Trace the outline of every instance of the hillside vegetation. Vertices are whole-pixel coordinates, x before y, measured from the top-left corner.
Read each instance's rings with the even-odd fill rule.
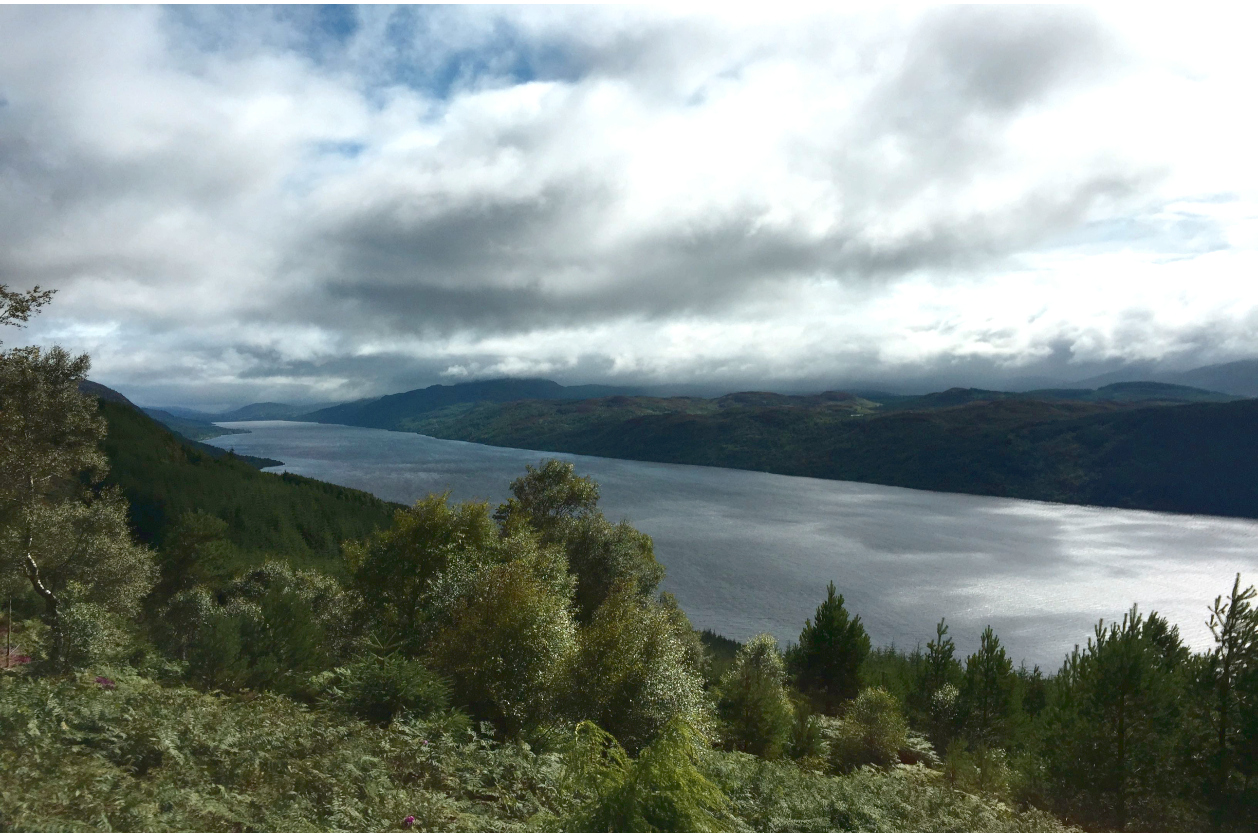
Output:
[[[183,516],[199,512],[224,522],[226,539],[243,551],[277,553],[304,562],[338,560],[341,541],[361,538],[390,523],[395,507],[370,494],[290,474],[265,474],[246,461],[216,449],[217,456],[172,434],[133,406],[100,399],[100,412],[107,422],[107,434],[102,446],[111,466],[105,484],[119,487],[128,502],[132,527],[139,541],[162,548]]]
[[[446,386],[434,385],[426,388],[333,406],[290,418],[306,421],[390,429],[403,419],[446,407],[477,402],[508,402],[522,400],[575,400],[622,394],[625,390],[609,386],[593,385],[566,387],[545,379],[500,379]]]
[[[531,401],[461,405],[401,420],[391,427],[443,438],[506,446],[649,461],[708,465],[932,490],[1150,510],[1258,517],[1258,482],[1250,475],[1258,465],[1258,402],[1251,400],[1189,402],[1169,398],[1171,386],[1156,386],[1148,400],[1129,387],[1117,385],[1090,400],[1012,395],[990,398],[984,391],[953,391],[882,405],[852,396],[787,397],[770,394],[738,394],[715,400],[618,398],[581,401]]]

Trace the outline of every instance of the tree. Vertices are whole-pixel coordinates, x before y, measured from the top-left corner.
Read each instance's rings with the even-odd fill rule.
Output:
[[[65,591],[74,583],[76,601],[101,605],[119,612],[131,612],[156,579],[151,554],[132,543],[125,519],[125,503],[118,494],[105,491],[98,494],[89,487],[103,479],[107,462],[97,446],[104,434],[104,423],[97,414],[94,400],[79,393],[79,386],[91,364],[87,356],[72,356],[60,348],[26,347],[0,352],[0,567],[6,575],[21,574],[43,602],[52,637],[49,655],[54,664],[62,661],[65,647],[62,614]],[[0,286],[0,323],[23,321],[47,301],[48,293],[15,294]]]
[[[1182,687],[1177,675],[1186,655],[1176,631],[1155,613],[1144,619],[1134,606],[1119,623],[1099,623],[1084,649],[1075,648],[1056,677],[1046,728],[1048,771],[1060,810],[1123,830],[1131,819],[1139,819],[1148,826],[1167,821],[1166,809],[1177,793],[1178,744]]]
[[[546,461],[538,468],[526,465],[526,474],[509,484],[513,497],[499,507],[494,517],[505,524],[515,518],[524,520],[545,537],[562,521],[588,516],[595,512],[599,498],[599,486],[590,478],[575,475],[573,464],[551,459]]]
[[[391,527],[372,536],[363,544],[345,546],[344,552],[352,577],[352,585],[362,596],[369,617],[380,638],[399,647],[408,657],[420,656],[432,629],[429,621],[435,601],[432,590],[433,582],[453,565],[469,568],[486,560],[500,537],[484,503],[449,504],[447,494],[426,496],[409,509],[397,511]]]
[[[836,595],[835,585],[830,581],[827,590],[827,599],[817,608],[814,618],[806,621],[798,642],[788,653],[787,660],[801,690],[810,695],[825,713],[835,714],[843,702],[856,696],[859,689],[859,670],[870,650],[870,640],[858,616],[849,616],[842,595]]]
[[[1220,831],[1226,818],[1235,814],[1238,802],[1244,797],[1253,763],[1244,759],[1252,755],[1254,738],[1248,736],[1258,719],[1258,642],[1258,611],[1252,603],[1257,594],[1254,587],[1240,589],[1240,574],[1236,575],[1233,587],[1226,600],[1216,597],[1207,623],[1215,644],[1201,661],[1198,679],[1208,698],[1205,712],[1211,733],[1210,771],[1207,777],[1207,793],[1211,807],[1212,828]]]
[[[971,743],[980,748],[1003,747],[1008,742],[1016,705],[1014,699],[1016,677],[1012,664],[993,629],[989,626],[982,632],[979,651],[968,657],[960,691],[959,707],[964,730]]]
[[[570,612],[571,583],[560,553],[550,547],[541,547],[529,536],[514,536],[506,541],[506,558],[468,573],[466,579],[448,583],[437,630],[429,647],[434,669],[451,680],[457,703],[467,705],[475,718],[491,720],[510,735],[553,717],[562,688],[569,678],[571,663],[577,647],[575,626]]]
[[[948,627],[942,618],[937,625],[935,638],[927,643],[927,650],[922,662],[916,688],[910,700],[910,706],[919,719],[926,725],[930,740],[938,750],[946,749],[954,734],[957,701],[959,697],[959,691],[956,686],[962,679],[961,667],[955,656],[955,643],[948,633]]]
[[[595,721],[633,753],[650,743],[675,718],[695,727],[705,727],[710,720],[700,664],[701,649],[685,616],[676,606],[643,599],[634,588],[619,584],[595,613],[591,622],[579,631],[580,646],[570,687],[572,696],[569,711],[571,717]]]
[[[718,712],[725,724],[727,745],[733,749],[768,758],[779,758],[790,739],[795,714],[785,687],[785,667],[774,638],[766,633],[754,637],[739,649],[733,663],[718,685]]]
[[[654,558],[652,538],[624,522],[612,524],[599,513],[588,516],[565,520],[555,526],[551,538],[565,550],[571,572],[576,580],[576,613],[580,621],[588,622],[616,585],[623,583],[644,599],[653,596],[664,576],[664,567]]]
[[[50,302],[56,290],[42,290],[38,285],[25,292],[10,290],[7,285],[0,284],[0,325],[20,326],[28,321],[31,315],[38,312],[41,308]]]
[[[537,533],[544,544],[555,544],[564,548],[570,570],[576,580],[576,616],[581,623],[588,623],[596,610],[619,584],[631,585],[644,599],[654,594],[663,578],[665,569],[655,560],[652,539],[626,522],[612,524],[598,511],[599,489],[591,478],[576,475],[572,464],[550,459],[539,468],[526,466],[526,475],[511,482],[512,498],[498,508],[494,516],[502,525],[504,536],[526,527]]]

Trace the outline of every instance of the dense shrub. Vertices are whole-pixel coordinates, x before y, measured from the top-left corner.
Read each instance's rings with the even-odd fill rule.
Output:
[[[907,738],[907,726],[896,700],[882,688],[863,690],[849,706],[842,719],[832,723],[828,734],[830,762],[836,772],[847,772],[863,766],[887,767],[898,762],[900,749],[905,745]]]
[[[588,801],[558,826],[566,833],[603,833],[607,831],[631,831],[681,833],[709,833],[729,828],[724,819],[727,800],[723,792],[704,775],[699,766],[708,753],[704,736],[681,719],[668,723],[653,742],[631,762],[611,737],[588,722],[578,726],[576,741],[568,752],[571,787],[590,796]]]
[[[449,684],[419,662],[394,653],[384,657],[369,654],[352,663],[330,672],[323,681],[324,695],[328,702],[354,716],[381,726],[387,725],[404,713],[412,717],[427,718],[448,708],[450,701]]]
[[[570,609],[571,582],[560,554],[521,535],[507,548],[512,560],[492,565],[469,574],[442,615],[443,622],[429,646],[434,668],[451,680],[457,705],[468,707],[475,717],[492,721],[509,735],[553,717],[569,680],[569,671],[577,646],[576,632]]]
[[[718,688],[717,709],[724,724],[723,731],[727,747],[769,758],[779,757],[790,741],[794,715],[788,693],[784,687],[785,669],[773,636],[762,634],[750,640],[739,650],[731,667],[724,676]]]
[[[570,713],[577,719],[591,720],[607,730],[632,752],[644,747],[670,722],[678,718],[696,726],[706,726],[710,721],[701,668],[694,667],[694,653],[697,643],[689,625],[670,607],[645,601],[631,588],[617,588],[595,614],[591,623],[580,631],[580,649],[570,688]]]
[[[480,564],[499,535],[485,503],[449,504],[447,494],[427,496],[408,509],[397,511],[392,526],[375,534],[362,543],[345,546],[345,558],[352,575],[352,584],[364,601],[363,615],[382,641],[396,646],[411,656],[421,656],[432,633],[430,618],[434,601],[431,584],[453,565]]]

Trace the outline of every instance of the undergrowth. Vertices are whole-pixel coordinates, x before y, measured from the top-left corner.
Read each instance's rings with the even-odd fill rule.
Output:
[[[60,679],[4,674],[0,686],[0,830],[227,831],[374,831],[404,828],[449,831],[571,829],[600,812],[597,803],[612,797],[570,788],[576,761],[570,744],[551,742],[552,751],[538,751],[521,742],[501,742],[487,726],[473,727],[457,712],[420,720],[401,718],[383,728],[346,716],[339,708],[303,705],[280,695],[250,692],[228,696],[161,684],[131,670],[98,670]],[[704,829],[740,831],[804,831],[1035,833],[1066,830],[1060,823],[1038,813],[1022,813],[948,788],[937,775],[916,767],[880,774],[867,769],[839,778],[806,772],[788,762],[767,762],[742,753],[713,752],[696,747],[678,772],[660,772],[669,751],[647,749],[637,762],[620,757],[624,772],[614,784],[633,784],[643,807],[676,786],[677,779],[692,777],[717,786],[726,799],[706,802]],[[639,819],[602,815],[608,830],[659,830],[648,813]]]

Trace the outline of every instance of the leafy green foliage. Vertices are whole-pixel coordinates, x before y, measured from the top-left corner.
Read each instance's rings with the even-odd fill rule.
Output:
[[[959,716],[964,732],[974,746],[999,747],[1007,744],[1013,731],[1012,722],[1019,709],[1015,699],[1015,676],[1012,664],[994,631],[988,625],[981,634],[979,651],[967,658],[958,703]]]
[[[435,606],[443,600],[434,596],[431,584],[453,566],[465,572],[485,561],[498,538],[498,532],[484,503],[449,504],[447,495],[428,495],[410,508],[396,512],[391,526],[371,536],[363,545],[346,547],[345,557],[352,575],[352,585],[362,596],[372,625],[386,642],[397,645],[409,655],[418,656],[430,635]]]
[[[772,636],[761,634],[748,641],[738,652],[730,668],[723,677],[718,688],[717,711],[724,723],[725,742],[729,748],[772,759],[780,756],[790,742],[794,718],[794,710],[784,685],[786,677],[784,663]]]
[[[787,660],[800,689],[811,696],[822,710],[830,714],[837,713],[842,703],[856,695],[859,687],[859,671],[870,650],[869,638],[858,616],[851,616],[844,606],[843,595],[837,595],[835,585],[830,581],[827,590],[827,598],[817,609],[813,619],[806,621],[798,642],[788,653]]]
[[[578,644],[570,608],[571,582],[560,554],[522,535],[510,538],[504,553],[510,559],[473,572],[448,608],[429,648],[435,668],[451,680],[459,703],[466,705],[477,718],[491,720],[511,734],[551,718],[556,712]]]
[[[830,765],[837,772],[847,772],[863,766],[888,767],[899,761],[899,751],[907,742],[907,725],[895,698],[881,688],[870,688],[862,691],[851,703],[840,720],[832,724],[828,734]]]
[[[703,734],[680,719],[669,722],[650,746],[643,749],[637,759],[631,762],[619,749],[614,739],[590,723],[579,724],[571,752],[570,785],[591,795],[588,801],[557,826],[566,833],[714,833],[732,828],[723,818],[727,802],[724,794],[699,768],[707,752]]]
[[[63,614],[71,588],[76,601],[95,604],[115,611],[133,609],[154,583],[155,571],[149,551],[133,544],[125,523],[125,504],[111,489],[97,494],[84,485],[96,485],[106,469],[105,461],[97,446],[105,427],[90,401],[77,389],[90,364],[87,356],[72,357],[58,346],[46,351],[34,346],[0,353],[0,576],[11,593],[20,575],[43,603],[52,638],[46,658],[54,665],[86,657],[84,646],[90,643],[81,611],[77,621],[82,650],[67,651]],[[0,288],[5,317],[23,321],[48,298],[37,293],[17,297]]]
[[[1239,573],[1227,598],[1216,597],[1208,623],[1215,644],[1198,662],[1195,677],[1204,701],[1200,705],[1206,729],[1205,753],[1208,760],[1205,787],[1214,827],[1218,830],[1226,820],[1258,822],[1258,786],[1254,783],[1258,774],[1258,609],[1252,604],[1257,594],[1252,586],[1242,590]]]
[[[788,762],[772,762],[737,753],[715,754],[706,759],[705,773],[729,798],[728,813],[751,829],[800,833],[819,831],[858,831],[862,833],[1059,833],[1072,829],[1046,814],[1035,810],[1019,811],[1009,805],[949,788],[936,774],[918,769],[898,769],[886,774],[867,768],[839,778],[803,771]]]
[[[564,521],[587,517],[595,512],[599,496],[597,484],[590,478],[576,476],[573,464],[553,459],[545,461],[539,468],[528,465],[524,476],[513,481],[510,487],[513,497],[498,509],[497,518],[503,522],[517,514],[534,529],[545,536],[550,534],[555,527]]]
[[[652,538],[623,522],[613,525],[600,514],[559,522],[551,536],[566,552],[570,569],[576,579],[575,597],[576,613],[581,621],[588,622],[595,610],[606,601],[615,586],[623,583],[644,599],[654,595],[664,575],[664,568],[654,559]]]
[[[626,748],[635,751],[645,746],[668,724],[679,719],[701,728],[709,722],[707,701],[703,689],[702,669],[696,665],[692,630],[677,610],[643,601],[633,589],[619,587],[596,612],[590,624],[579,631],[579,651],[570,685],[570,714],[580,719],[591,720],[611,732]]]
[[[483,734],[444,734],[439,723],[398,722],[386,731],[330,711],[314,711],[277,695],[213,696],[178,687],[167,688],[122,669],[106,670],[111,689],[89,675],[68,679],[0,678],[0,829],[99,829],[126,831],[192,830],[228,833],[241,830],[366,831],[397,828],[411,815],[420,829],[474,832],[490,826],[521,831],[540,810],[562,810],[566,803],[556,790],[563,770],[557,756],[537,756],[515,744],[499,744]]]
[[[551,459],[538,467],[526,466],[526,474],[511,483],[512,498],[498,508],[495,515],[508,531],[522,524],[540,534],[543,543],[559,545],[564,549],[570,570],[576,579],[576,617],[585,624],[618,584],[630,585],[644,598],[654,594],[664,574],[663,567],[655,560],[651,538],[626,523],[612,524],[597,509],[599,494],[597,485],[589,478],[576,475],[572,464]]]
[[[330,672],[324,684],[324,697],[328,702],[354,716],[377,725],[386,726],[402,715],[424,719],[446,710],[450,702],[450,687],[446,682],[419,662],[394,653],[384,656],[369,653],[350,664]]]
[[[271,689],[293,695],[310,696],[310,676],[331,666],[335,654],[351,650],[345,622],[352,602],[334,579],[315,571],[295,571],[282,562],[270,562],[244,575],[214,595],[202,586],[176,594],[164,610],[154,634],[171,654],[188,662],[190,677],[205,689],[237,690],[242,688]]]

